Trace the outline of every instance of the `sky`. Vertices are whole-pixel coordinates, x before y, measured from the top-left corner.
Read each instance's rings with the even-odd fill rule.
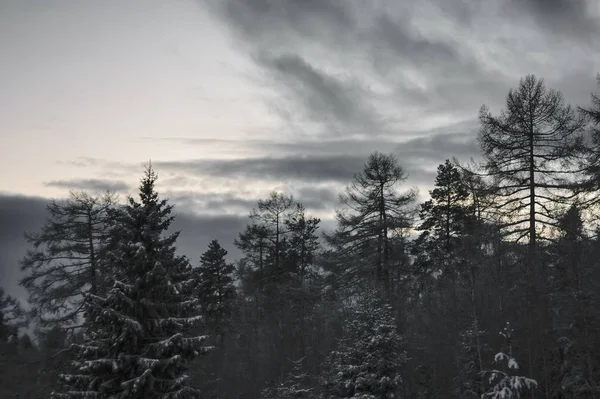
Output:
[[[257,200],[276,190],[292,194],[304,203],[312,214],[330,222],[339,193],[374,150],[394,154],[409,175],[406,188],[417,187],[425,198],[439,164],[453,156],[464,162],[477,155],[478,110],[486,103],[494,114],[500,112],[509,89],[517,86],[520,78],[530,73],[545,79],[547,86],[562,91],[568,104],[587,106],[600,68],[600,1],[593,0],[369,0],[112,0],[94,1],[0,0],[0,171],[0,284],[12,286],[19,273],[16,263],[25,249],[21,231],[40,228],[45,199],[65,197],[71,189],[94,191],[113,189],[123,196],[134,195],[144,166],[150,159],[159,176],[158,190],[176,205],[184,249],[196,260],[213,234],[233,253],[231,243]]]

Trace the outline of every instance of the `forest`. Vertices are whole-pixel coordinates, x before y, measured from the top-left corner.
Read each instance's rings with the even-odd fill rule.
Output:
[[[439,167],[427,201],[419,204],[416,190],[405,186],[407,174],[395,154],[371,153],[340,195],[334,231],[324,231],[303,205],[287,193],[273,192],[258,202],[233,243],[244,255],[234,260],[216,239],[191,259],[176,252],[178,233],[170,230],[174,208],[154,187],[160,173],[148,165],[140,181],[138,197],[122,201],[112,193],[72,192],[69,198],[49,201],[44,228],[26,234],[30,249],[19,265],[28,296],[26,305],[0,290],[0,398],[262,398],[266,399],[401,398],[600,398],[600,198],[600,95],[591,93],[590,104],[569,105],[560,92],[547,87],[543,79],[528,74],[508,93],[503,110],[495,115],[484,104],[479,111],[480,158],[463,164],[451,155]]]

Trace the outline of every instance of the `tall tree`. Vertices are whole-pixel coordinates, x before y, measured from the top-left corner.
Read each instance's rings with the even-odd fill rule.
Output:
[[[343,264],[355,265],[360,262],[361,267],[368,267],[370,272],[387,287],[389,283],[392,255],[392,237],[400,231],[411,226],[411,211],[410,206],[414,201],[417,193],[413,190],[402,193],[398,192],[398,186],[406,181],[407,176],[394,155],[374,153],[369,156],[362,172],[355,175],[352,183],[340,197],[343,207],[336,212],[337,230],[329,237],[329,241],[337,250],[337,254]]]
[[[538,265],[535,259],[542,228],[556,226],[556,216],[552,208],[553,204],[564,202],[569,196],[566,192],[573,177],[582,143],[582,131],[585,125],[585,118],[577,114],[570,106],[565,104],[562,94],[557,91],[547,89],[543,80],[529,75],[520,80],[519,87],[515,90],[510,89],[506,102],[506,108],[496,117],[491,114],[486,106],[481,107],[479,118],[481,125],[479,140],[483,153],[488,174],[493,177],[496,190],[495,210],[503,222],[503,226],[506,232],[512,234],[517,241],[528,237],[529,259],[529,272],[533,276],[539,274]]]
[[[109,193],[102,196],[91,196],[83,192],[72,192],[69,199],[62,201],[52,200],[47,207],[49,217],[40,232],[26,235],[27,240],[33,247],[22,260],[21,269],[25,275],[20,282],[27,290],[35,319],[43,326],[51,326],[57,323],[64,325],[77,325],[82,322],[81,318],[84,309],[82,293],[101,294],[107,272],[103,258],[107,242],[107,234],[110,224],[107,213],[115,204],[115,196]]]
[[[200,316],[195,316],[199,301],[193,296],[194,280],[192,270],[186,258],[175,254],[175,244],[179,233],[165,235],[173,219],[167,200],[161,200],[155,190],[156,174],[149,166],[139,188],[140,203],[130,197],[127,206],[111,215],[117,220],[110,236],[114,243],[108,256],[114,274],[112,288],[102,295],[86,294],[86,309],[90,322],[85,329],[84,343],[79,346],[79,360],[74,364],[76,371],[62,376],[67,386],[63,393],[57,393],[55,397],[74,398],[103,397],[118,398],[183,398],[200,397],[200,392],[190,386],[186,372],[189,362],[209,349],[204,346],[205,336],[188,337],[186,332],[196,324]]]

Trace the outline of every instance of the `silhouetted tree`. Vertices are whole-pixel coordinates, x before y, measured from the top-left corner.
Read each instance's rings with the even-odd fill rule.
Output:
[[[416,192],[412,190],[404,193],[398,193],[398,186],[406,180],[406,174],[399,164],[395,156],[378,153],[373,153],[368,159],[363,171],[355,175],[353,182],[340,197],[343,208],[336,212],[337,230],[327,240],[335,247],[338,260],[352,276],[359,272],[371,274],[387,288],[389,284],[392,255],[392,237],[400,231],[411,226],[412,218],[412,210],[410,206],[415,200]]]
[[[100,295],[105,287],[104,280],[110,273],[103,259],[110,222],[107,216],[109,210],[115,206],[115,196],[109,193],[103,196],[91,196],[83,192],[72,192],[69,199],[65,201],[52,200],[47,207],[49,215],[45,224],[39,233],[26,235],[27,240],[33,247],[22,260],[21,269],[25,274],[20,283],[27,289],[34,318],[43,326],[51,326],[56,324],[76,326],[85,320],[81,318],[84,309],[83,296],[86,292]]]

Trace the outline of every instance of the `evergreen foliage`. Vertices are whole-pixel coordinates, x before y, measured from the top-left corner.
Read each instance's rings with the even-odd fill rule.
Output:
[[[326,362],[323,378],[323,386],[326,398],[359,398],[363,399],[390,398],[396,397],[401,383],[400,370],[406,359],[402,338],[397,331],[391,306],[381,299],[378,293],[374,289],[355,299],[344,326],[344,333],[337,348],[331,352]]]
[[[90,323],[86,326],[83,343],[75,346],[79,349],[79,358],[74,365],[76,370],[61,377],[68,387],[61,393],[55,393],[56,398],[187,398],[200,397],[199,391],[191,387],[186,372],[189,362],[209,349],[204,346],[205,336],[187,337],[186,332],[201,318],[195,314],[198,301],[193,295],[193,274],[187,259],[175,254],[175,244],[178,234],[164,235],[174,217],[170,216],[172,208],[165,200],[161,200],[155,190],[156,175],[150,166],[146,171],[139,190],[140,203],[130,197],[128,205],[110,215],[116,219],[112,237],[111,252],[107,255],[114,273],[112,288],[103,295],[86,294],[86,315]]]

